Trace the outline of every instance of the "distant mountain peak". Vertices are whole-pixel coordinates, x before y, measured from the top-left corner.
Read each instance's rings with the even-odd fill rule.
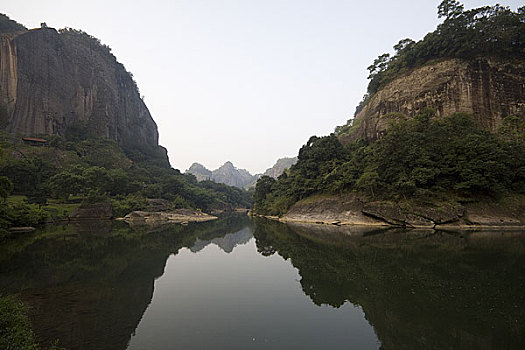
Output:
[[[212,172],[206,168],[201,164],[196,162],[194,162],[186,172],[187,173],[193,174],[199,182],[201,181],[210,180],[212,176]]]
[[[243,169],[239,169],[235,167],[231,161],[227,161],[219,168],[213,171],[212,172],[212,180],[220,183],[224,183],[228,185],[237,187],[242,188],[253,181],[254,176],[250,174],[247,170]]]
[[[193,163],[191,167],[186,172],[195,175],[198,181],[211,180],[219,183],[223,183],[232,186],[242,188],[253,181],[254,177],[246,169],[237,169],[231,161],[227,161],[220,167],[212,171],[209,170],[200,163]]]
[[[238,168],[230,161],[226,161],[222,166],[212,171],[208,170],[204,165],[194,162],[186,172],[194,175],[198,181],[210,180],[218,183],[222,183],[241,188],[249,188],[254,187],[256,182],[261,175],[261,174],[252,175],[248,170]],[[285,170],[289,168],[297,162],[297,157],[284,157],[277,160],[273,167],[267,169],[263,175],[270,176],[276,178],[282,174]]]
[[[227,161],[219,168],[237,168],[234,165],[231,161]]]
[[[188,170],[193,169],[204,169],[209,171],[205,166],[197,162],[194,162],[190,167]]]

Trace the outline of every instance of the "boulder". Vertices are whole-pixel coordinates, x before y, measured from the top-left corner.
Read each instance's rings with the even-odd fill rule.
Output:
[[[111,219],[113,216],[113,212],[112,207],[110,203],[96,203],[90,204],[83,205],[72,212],[69,216],[70,220],[88,220]]]

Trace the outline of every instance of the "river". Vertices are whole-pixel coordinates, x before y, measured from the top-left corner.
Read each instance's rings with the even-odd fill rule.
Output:
[[[115,222],[80,223],[48,228],[0,244],[0,293],[17,294],[29,307],[29,314],[38,340],[45,345],[57,340],[67,349],[427,349],[525,349],[525,232],[497,231],[462,232],[389,230],[373,228],[291,225],[243,216],[228,216],[212,222],[167,226],[159,228],[129,226]]]

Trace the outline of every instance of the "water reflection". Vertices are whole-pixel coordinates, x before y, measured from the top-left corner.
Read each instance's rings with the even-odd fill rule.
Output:
[[[132,228],[110,222],[54,228],[7,242],[0,246],[0,291],[5,294],[18,293],[31,308],[31,317],[38,339],[47,344],[58,338],[67,349],[169,349],[177,345],[181,348],[375,348],[392,349],[433,348],[522,349],[525,345],[525,233],[411,231],[325,226],[289,225],[239,216],[223,218],[214,222],[157,228]]]
[[[7,242],[0,247],[0,291],[5,294],[19,293],[24,302],[30,305],[30,315],[38,340],[46,345],[59,338],[62,345],[69,349],[125,349],[130,338],[151,300],[153,294],[154,280],[163,274],[167,258],[171,254],[176,254],[181,247],[193,245],[196,239],[208,240],[241,230],[251,223],[244,217],[230,217],[214,222],[197,224],[168,226],[161,229],[131,229],[124,224],[120,225],[111,222],[87,223],[54,228]]]
[[[210,244],[196,254],[188,249],[181,249],[178,254],[169,258],[163,276],[155,282],[155,295],[130,342],[129,349],[317,349],[323,348],[336,349],[378,349],[378,343],[372,327],[364,318],[362,310],[350,304],[338,309],[327,306],[317,307],[302,292],[297,269],[278,255],[265,257],[257,253],[254,238],[250,236],[249,242],[238,245],[229,253],[216,244]],[[229,237],[243,237],[243,231],[238,231]]]
[[[251,227],[245,227],[245,228],[237,232],[224,235],[225,236],[215,238],[211,240],[202,240],[198,238],[190,249],[193,253],[197,253],[210,244],[214,244],[218,246],[221,250],[227,253],[231,253],[236,246],[240,245],[245,244],[252,238],[253,234]]]
[[[324,226],[284,225],[266,221],[258,221],[255,233],[258,249],[264,255],[276,253],[290,260],[299,271],[303,290],[315,304],[339,307],[347,301],[362,306],[367,318],[374,327],[384,349],[456,348],[467,349],[523,349],[525,345],[525,242],[524,232],[480,232],[476,233],[390,230],[381,234],[359,233],[355,229]]]

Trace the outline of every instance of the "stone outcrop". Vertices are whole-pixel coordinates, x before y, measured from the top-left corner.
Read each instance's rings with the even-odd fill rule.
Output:
[[[112,218],[113,214],[112,207],[110,203],[96,203],[83,205],[73,211],[68,217],[72,220],[108,220]]]
[[[463,216],[465,211],[464,207],[456,203],[440,203],[437,205],[430,205],[428,204],[423,206],[411,205],[407,203],[401,203],[386,201],[377,201],[373,202],[364,203],[363,207],[360,211],[365,215],[374,218],[392,225],[415,227],[433,227],[440,225],[454,223],[458,223]]]
[[[448,202],[420,203],[385,201],[372,201],[353,194],[348,194],[337,196],[315,196],[304,199],[294,204],[284,216],[276,219],[285,222],[294,222],[339,225],[357,225],[390,226],[421,228],[444,228],[448,227],[465,228],[491,227],[502,228],[524,227],[525,223],[525,210],[522,199],[515,199],[517,204],[511,205],[501,205],[496,202],[481,202],[461,204],[452,201]]]
[[[393,80],[378,91],[355,118],[354,124],[349,133],[341,135],[341,141],[345,143],[358,139],[377,140],[395,119],[405,116],[412,117],[427,107],[436,108],[438,118],[458,112],[471,113],[480,126],[496,131],[506,116],[520,116],[525,119],[525,61],[506,61],[488,58],[480,58],[470,60],[450,59],[427,64]]]
[[[133,225],[160,225],[170,223],[178,223],[201,222],[213,220],[217,219],[217,217],[198,211],[187,209],[178,209],[168,212],[157,212],[135,211],[126,215],[122,220]]]
[[[365,215],[362,211],[365,203],[355,195],[349,194],[340,196],[314,196],[300,201],[294,204],[290,209],[281,219],[281,221],[290,222],[316,223],[320,224],[351,225],[387,225],[387,223],[380,219]]]
[[[149,148],[159,149],[157,127],[139,93],[133,78],[111,53],[109,48],[103,45],[96,39],[80,31],[68,30],[58,32],[52,28],[43,27],[39,29],[27,30],[15,32],[0,32],[0,106],[3,110],[2,127],[10,133],[22,136],[33,136],[53,134],[64,136],[75,132],[97,137],[113,139],[124,149]]]

